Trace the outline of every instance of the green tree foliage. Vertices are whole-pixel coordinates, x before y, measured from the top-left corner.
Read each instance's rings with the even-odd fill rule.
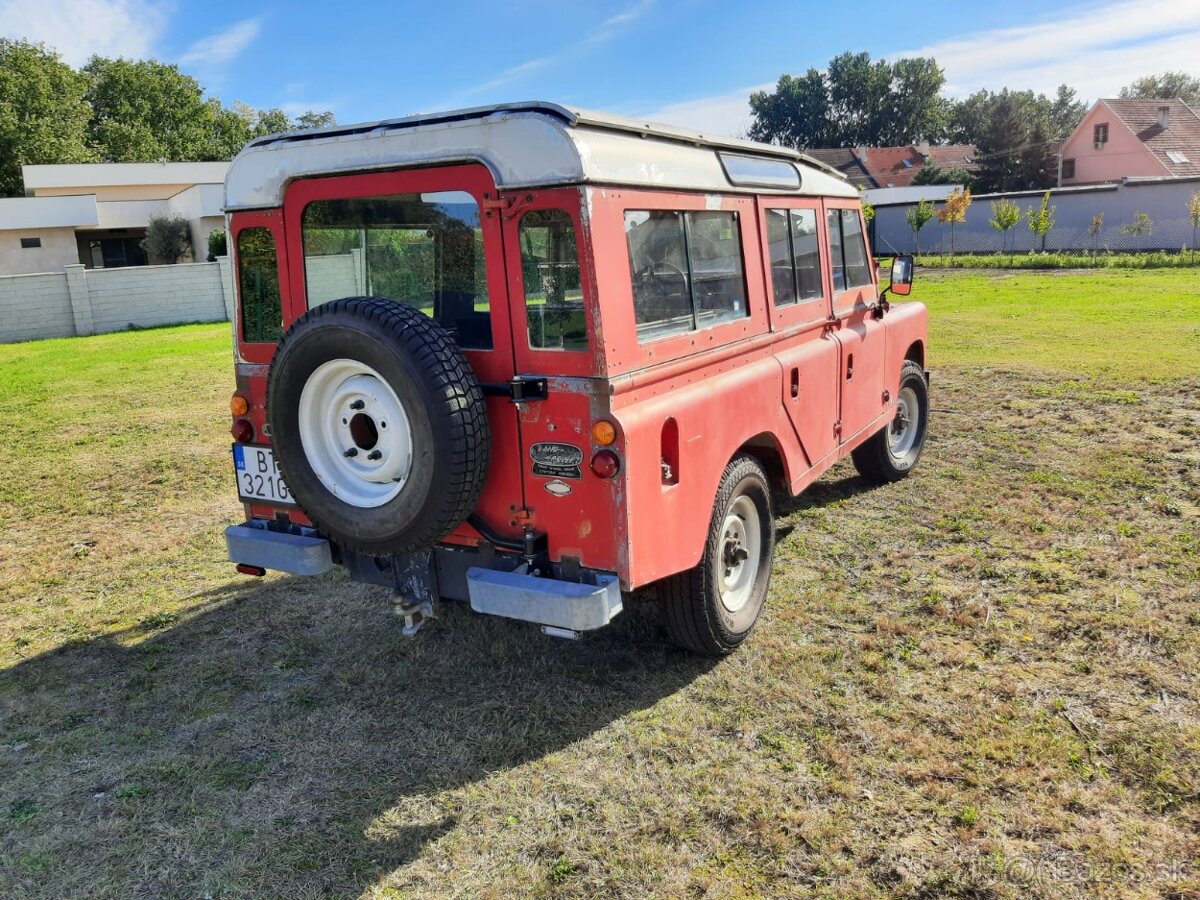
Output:
[[[146,236],[140,243],[141,248],[146,252],[152,263],[163,263],[174,264],[189,253],[191,248],[189,223],[182,215],[164,216],[150,216],[147,226]]]
[[[825,72],[812,67],[803,76],[782,75],[773,92],[759,91],[751,95],[750,103],[754,119],[749,132],[753,139],[799,148],[903,145],[926,140],[940,140],[949,115],[949,102],[940,94],[945,82],[944,74],[932,58],[903,58],[893,63],[882,60],[872,61],[868,53],[846,53],[834,57]]]
[[[906,220],[914,234],[914,256],[919,252],[919,232],[934,218],[935,212],[933,202],[926,200],[922,200],[915,206],[907,210],[905,214]]]
[[[1150,235],[1153,231],[1153,222],[1148,214],[1144,212],[1136,212],[1133,220],[1131,223],[1121,226],[1120,231],[1123,235],[1132,236]]]
[[[1030,91],[978,91],[956,104],[952,117],[951,136],[954,141],[976,145],[979,167],[975,182],[977,190],[984,193],[1050,187],[1057,182],[1057,163],[1053,142],[1066,138],[1086,113],[1085,105],[1075,99],[1075,91],[1061,85],[1054,101]]]
[[[1200,226],[1200,191],[1193,193],[1189,198],[1187,210],[1187,218],[1192,227],[1192,240],[1191,247],[1193,258],[1197,248],[1197,231]]]
[[[1048,233],[1053,229],[1055,207],[1050,204],[1050,191],[1046,191],[1043,196],[1039,207],[1030,207],[1027,211],[1028,226],[1035,236],[1040,237],[1041,250],[1045,252]]]
[[[227,239],[227,235],[224,229],[218,228],[209,232],[207,239],[208,254],[207,259],[210,262],[215,261],[217,257],[224,256],[228,254]]]
[[[1179,98],[1192,107],[1200,106],[1200,79],[1181,71],[1169,71],[1156,75],[1145,76],[1120,89],[1119,96],[1124,99],[1144,99],[1148,98],[1163,99]]]
[[[43,45],[0,38],[0,196],[19,196],[24,193],[21,165],[85,162],[95,158],[87,143],[87,125],[91,112],[85,100],[86,79],[61,60],[57,53]]]
[[[970,187],[974,182],[974,175],[964,168],[954,166],[943,168],[932,162],[926,162],[917,172],[910,184],[919,185],[954,184]]]
[[[989,221],[990,226],[1001,233],[1002,241],[1002,252],[1007,251],[1007,233],[1017,225],[1021,217],[1020,207],[1014,201],[1007,199],[1002,199],[991,203],[992,217]]]

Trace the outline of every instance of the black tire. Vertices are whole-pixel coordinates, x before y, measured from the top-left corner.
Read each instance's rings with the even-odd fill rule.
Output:
[[[296,502],[322,533],[341,546],[377,556],[425,549],[465,520],[478,503],[489,465],[490,431],[482,388],[460,349],[442,326],[414,307],[379,297],[352,297],[316,306],[293,323],[277,348],[270,368],[267,393],[267,415],[275,458]],[[373,368],[402,404],[411,433],[411,467],[397,495],[378,506],[354,505],[336,496],[321,481],[310,462],[301,437],[299,404],[307,380],[321,365],[344,358]]]
[[[751,456],[738,456],[731,461],[723,474],[718,491],[701,561],[696,567],[666,579],[661,586],[665,623],[671,640],[684,648],[703,655],[722,656],[735,650],[751,633],[764,605],[769,586],[774,546],[774,524],[769,481],[760,463]],[[757,514],[761,546],[748,599],[738,610],[731,612],[723,602],[721,588],[727,542],[724,528],[727,517],[740,497],[749,497]]]
[[[901,399],[908,390],[915,399],[918,415],[912,442],[902,453],[896,453],[889,439],[900,418],[899,411],[896,419],[881,429],[852,451],[853,462],[860,475],[867,480],[879,484],[893,482],[905,477],[918,461],[926,439],[929,416],[928,386],[922,367],[916,362],[909,360],[903,364],[899,383],[898,410],[901,406]]]

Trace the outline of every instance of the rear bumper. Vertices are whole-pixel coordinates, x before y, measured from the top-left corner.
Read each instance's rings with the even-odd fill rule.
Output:
[[[591,573],[584,582],[565,581],[553,578],[531,576],[517,572],[471,567],[466,574],[470,604],[474,611],[578,632],[597,629],[607,625],[623,608],[619,582],[615,575]]]
[[[301,575],[321,575],[333,567],[331,548],[328,541],[313,534],[297,534],[268,530],[266,521],[254,520],[248,523],[227,527],[225,534],[228,557],[232,562]]]

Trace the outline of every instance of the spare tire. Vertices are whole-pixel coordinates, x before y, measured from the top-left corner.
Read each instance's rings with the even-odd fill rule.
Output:
[[[267,417],[275,459],[296,502],[322,533],[341,546],[375,555],[410,552],[428,547],[464,521],[479,501],[489,464],[490,431],[482,388],[452,336],[437,322],[411,306],[381,297],[352,297],[316,306],[293,323],[276,349],[270,368],[267,393]]]

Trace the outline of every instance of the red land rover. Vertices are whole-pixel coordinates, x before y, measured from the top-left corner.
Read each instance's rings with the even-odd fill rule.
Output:
[[[231,402],[237,483],[247,520],[226,530],[229,555],[242,572],[284,571],[313,576],[341,564],[356,579],[392,587],[410,633],[435,611],[438,598],[466,599],[476,611],[539,623],[547,633],[570,637],[606,624],[622,609],[622,593],[657,583],[669,633],[681,644],[701,653],[728,653],[749,635],[767,598],[774,543],[772,496],[798,494],[847,453],[868,480],[898,480],[918,461],[927,431],[926,310],[918,302],[891,306],[879,289],[857,193],[838,173],[795,151],[534,102],[279,135],[254,141],[232,163],[225,188],[228,223],[237,271],[236,392]],[[891,293],[908,294],[911,258],[893,262]]]

